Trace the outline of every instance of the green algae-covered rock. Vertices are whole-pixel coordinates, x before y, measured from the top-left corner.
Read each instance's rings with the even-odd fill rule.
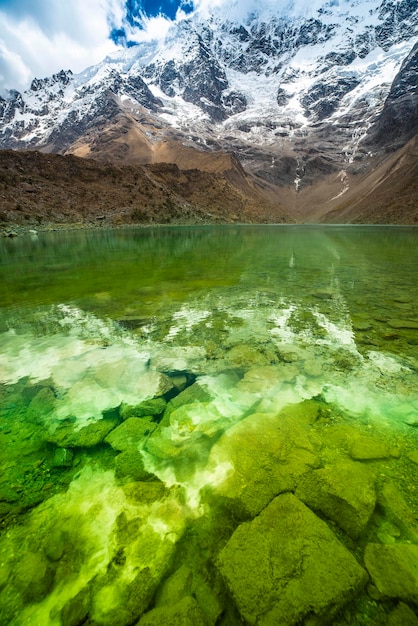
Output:
[[[162,482],[152,481],[150,482],[133,482],[125,483],[122,488],[126,496],[127,501],[135,505],[149,505],[155,502],[160,501],[169,494],[169,490]]]
[[[218,557],[217,565],[242,617],[248,624],[260,626],[289,626],[300,623],[307,615],[314,625],[323,617],[328,619],[363,588],[367,581],[367,574],[347,549],[339,542],[326,524],[292,494],[282,494],[274,499],[264,511],[252,521],[240,525]]]
[[[77,420],[67,419],[57,424],[46,434],[45,439],[48,443],[53,443],[59,447],[65,448],[84,447],[88,448],[93,447],[104,441],[105,437],[119,424],[119,417],[116,415],[111,415],[100,420],[93,421],[82,427],[78,428]]]
[[[41,553],[26,552],[15,567],[13,575],[13,581],[14,585],[24,597],[27,602],[38,602],[47,595],[52,586],[54,576],[52,568],[45,557]]]
[[[217,468],[218,476],[222,467],[226,478],[215,487],[216,495],[226,499],[228,505],[239,516],[243,518],[256,516],[277,494],[294,489],[303,475],[308,471],[318,466],[318,460],[306,429],[290,420],[281,419],[280,415],[264,413],[249,416],[226,431],[212,448],[209,460],[209,468]]]
[[[230,349],[225,355],[225,360],[234,367],[254,368],[254,366],[263,366],[268,364],[268,360],[265,355],[252,346],[245,344],[239,344]]]
[[[314,470],[302,478],[296,491],[296,496],[312,509],[321,513],[334,522],[352,538],[358,537],[363,531],[367,525],[375,508],[376,496],[374,485],[374,475],[370,473],[369,468],[355,462],[334,465],[327,468]]]
[[[418,626],[418,617],[416,613],[409,607],[405,603],[400,602],[396,608],[392,611],[388,617],[387,626]]]
[[[418,523],[416,517],[409,507],[396,485],[391,481],[386,481],[380,488],[378,492],[378,503],[384,515],[384,519],[395,525],[402,533],[406,539],[418,544]]]
[[[239,390],[255,393],[260,393],[269,392],[276,387],[279,388],[285,382],[290,382],[298,375],[299,371],[297,367],[293,364],[285,364],[281,363],[277,365],[267,365],[250,369],[244,376],[238,385]]]
[[[169,414],[174,410],[184,405],[190,404],[196,402],[205,403],[210,401],[213,399],[211,393],[207,390],[201,385],[197,381],[185,389],[170,401],[167,406],[166,413]]]
[[[191,596],[196,599],[208,625],[215,625],[221,614],[223,609],[217,597],[202,576],[197,572],[184,564],[179,568],[160,586],[155,599],[155,605],[157,608],[165,606],[172,606],[176,604],[186,597]]]
[[[70,449],[64,448],[57,448],[54,453],[54,455],[52,463],[54,467],[71,467],[73,463],[74,456],[74,452]]]
[[[391,449],[389,445],[378,437],[369,435],[366,436],[360,435],[353,440],[349,448],[351,458],[355,460],[361,461],[391,458]]]
[[[54,528],[51,532],[48,533],[44,547],[45,554],[50,561],[59,561],[62,557],[64,555],[65,551],[69,544],[69,538],[67,533],[63,531],[58,528]]]
[[[141,453],[138,451],[126,451],[118,455],[115,459],[115,477],[120,481],[143,481],[154,478],[153,474],[146,471]]]
[[[105,626],[127,626],[136,622],[147,609],[160,583],[172,566],[176,547],[176,541],[183,530],[178,508],[174,502],[167,502],[154,511],[153,519],[146,520],[143,525],[134,525],[128,533],[130,538],[124,536],[124,543],[117,550],[115,556],[122,552],[123,558],[117,556],[105,573],[94,580],[92,587],[92,606],[90,614],[93,622]]]
[[[121,418],[125,420],[132,417],[142,418],[148,416],[158,416],[162,414],[166,408],[167,404],[166,400],[161,397],[146,400],[134,406],[125,404],[122,404],[120,411]]]
[[[60,613],[60,617],[62,626],[79,626],[84,623],[88,616],[90,605],[90,588],[87,586],[82,589],[64,605]]]
[[[410,602],[414,604],[418,604],[418,546],[412,544],[400,543],[388,545],[377,544],[371,543],[366,546],[364,557],[364,562],[373,583],[382,597],[394,598]]]
[[[179,568],[164,581],[156,594],[155,605],[157,607],[168,606],[176,604],[182,599],[187,596],[190,596],[192,592],[193,574],[192,569],[184,564]]]
[[[130,451],[137,451],[143,448],[147,439],[157,427],[157,424],[133,417],[127,419],[113,430],[106,436],[105,441],[115,450],[123,452]]]
[[[138,623],[138,626],[206,626],[206,622],[197,602],[193,597],[189,596],[184,598],[174,605],[154,609],[144,615]]]
[[[182,481],[190,479],[197,467],[204,465],[214,438],[230,423],[230,418],[220,411],[215,403],[202,403],[197,401],[190,404],[181,405],[170,413],[165,415],[163,420],[148,440],[145,447],[146,452],[150,454],[160,463],[171,463],[178,480]]]
[[[33,423],[42,423],[44,418],[53,411],[56,400],[54,393],[50,387],[43,387],[31,401],[27,410],[27,420]]]

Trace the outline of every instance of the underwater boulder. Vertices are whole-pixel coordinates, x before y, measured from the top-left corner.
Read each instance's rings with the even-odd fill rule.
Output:
[[[245,522],[237,528],[217,559],[217,566],[243,619],[248,624],[260,626],[282,625],[289,626],[299,624],[307,617],[311,623],[320,623],[321,618],[329,621],[336,612],[359,593],[368,581],[367,574],[354,557],[337,539],[326,524],[292,494],[283,494],[276,497],[252,522]]]
[[[103,442],[105,438],[119,423],[119,415],[115,414],[107,416],[102,419],[89,422],[84,426],[79,427],[78,420],[69,418],[53,424],[45,437],[45,441],[52,443],[61,448],[72,448],[79,447],[88,448],[93,447]]]
[[[413,544],[401,543],[387,545],[374,543],[371,543],[366,546],[364,557],[365,566],[380,597],[395,598],[418,605],[418,546]]]
[[[315,512],[319,512],[329,519],[333,521],[352,538],[357,538],[366,527],[375,509],[376,495],[374,484],[374,477],[369,470],[360,463],[353,462],[337,464],[330,467],[315,470],[303,477],[296,490],[296,496]]]
[[[146,471],[141,453],[139,451],[129,450],[117,455],[115,459],[115,476],[118,481],[128,482],[131,481],[144,481],[157,478],[153,474]]]
[[[150,611],[143,616],[138,623],[138,626],[206,626],[206,622],[197,602],[193,597],[189,596],[184,598],[174,605],[157,608]]]
[[[105,438],[105,440],[114,450],[122,452],[131,451],[137,451],[143,448],[148,438],[156,428],[157,424],[144,420],[133,417],[127,419],[121,424],[112,430]]]
[[[216,495],[225,499],[229,507],[241,518],[250,518],[260,513],[276,495],[294,489],[303,475],[318,466],[318,459],[313,445],[304,427],[281,418],[280,415],[268,413],[255,413],[237,423],[226,431],[212,447],[209,459],[209,469],[224,466],[229,468],[223,481],[215,487]]]

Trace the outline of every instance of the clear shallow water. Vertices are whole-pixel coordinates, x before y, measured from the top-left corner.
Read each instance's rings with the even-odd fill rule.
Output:
[[[0,242],[1,307],[0,316],[1,447],[0,510],[4,529],[0,538],[2,624],[135,623],[148,608],[173,606],[183,597],[194,596],[208,623],[239,623],[239,612],[248,620],[233,583],[218,564],[219,555],[240,523],[254,518],[280,493],[292,491],[322,518],[364,568],[364,547],[369,543],[388,545],[416,542],[418,389],[417,385],[418,303],[418,230],[410,228],[364,227],[235,227],[230,226],[52,233]],[[384,623],[400,598],[375,598],[360,590],[338,623]],[[326,497],[312,502],[303,486],[306,476],[324,470],[339,478]],[[341,476],[348,463],[360,468],[372,495],[358,503]],[[338,518],[348,514],[328,504],[334,497],[345,498],[361,522],[356,530]],[[171,578],[184,567],[192,572],[183,585],[183,596],[169,592]],[[155,397],[164,403],[144,411],[132,409]],[[388,504],[388,489],[399,506]]]

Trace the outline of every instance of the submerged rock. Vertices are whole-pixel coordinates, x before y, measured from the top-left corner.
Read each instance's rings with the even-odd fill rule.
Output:
[[[137,451],[143,448],[148,438],[156,428],[156,424],[148,421],[139,419],[134,417],[130,417],[110,432],[110,434],[105,437],[105,441],[115,450],[123,452],[130,451]]]
[[[60,613],[60,617],[62,626],[79,626],[84,623],[88,616],[90,608],[90,587],[85,587],[80,591],[65,604]]]
[[[306,430],[300,425],[275,414],[261,413],[251,415],[227,430],[212,448],[209,461],[209,467],[218,468],[224,465],[227,470],[226,478],[216,489],[216,494],[225,498],[236,514],[242,517],[255,517],[277,494],[294,489],[303,475],[312,469],[318,467],[318,459],[315,453],[315,449],[309,438]]]
[[[153,482],[130,482],[123,485],[123,490],[126,496],[128,502],[134,505],[149,505],[161,500],[169,494],[169,491],[163,482],[151,481]]]
[[[72,450],[65,448],[59,448],[55,450],[52,464],[55,467],[71,467],[73,463],[74,456],[74,452]]]
[[[143,481],[155,478],[153,474],[146,471],[141,453],[138,451],[129,450],[121,453],[115,459],[115,477],[120,481]]]
[[[76,420],[67,419],[57,424],[54,430],[50,430],[45,436],[45,440],[50,443],[53,443],[59,447],[66,448],[85,447],[87,448],[96,446],[103,441],[110,431],[114,429],[119,424],[119,417],[115,415],[99,420],[90,422],[85,426],[79,428]]]
[[[298,368],[292,363],[290,364],[267,365],[260,367],[256,367],[249,370],[238,384],[238,388],[243,391],[254,393],[258,393],[269,392],[275,388],[280,388],[283,383],[293,381],[299,373]]]
[[[206,626],[206,622],[198,604],[193,597],[189,596],[184,598],[177,603],[173,605],[154,609],[144,615],[139,622],[137,626]]]
[[[374,477],[362,464],[354,462],[334,465],[328,468],[314,470],[302,478],[296,491],[296,496],[312,509],[321,513],[334,522],[352,538],[358,537],[366,527],[375,508],[376,496],[374,485]]]
[[[360,461],[374,460],[390,458],[392,454],[391,448],[388,444],[377,437],[368,435],[369,436],[359,435],[358,437],[354,438],[350,446],[350,455],[352,459]]]
[[[388,618],[387,626],[418,626],[418,617],[414,611],[404,603],[400,602],[398,606],[391,612]]]
[[[402,495],[396,486],[392,481],[386,481],[378,492],[378,504],[384,514],[385,519],[392,523],[403,533],[404,537],[418,544],[418,523],[416,517],[407,504]]]
[[[177,479],[182,481],[190,479],[197,467],[204,467],[214,438],[218,436],[229,423],[230,419],[218,409],[215,403],[206,403],[194,402],[190,404],[182,405],[166,415],[161,423],[148,440],[145,447],[146,452],[150,454],[161,464],[171,463],[175,471]]]
[[[182,406],[196,402],[210,402],[213,398],[210,392],[197,382],[195,382],[181,392],[169,402],[167,408],[166,415],[170,414],[173,410],[177,409]]]
[[[308,616],[312,623],[322,618],[329,620],[337,611],[363,588],[367,581],[367,574],[347,549],[342,546],[325,523],[321,520],[292,494],[282,494],[273,500],[265,510],[256,518],[239,526],[219,556],[217,566],[245,622],[259,626],[276,625],[290,626],[299,623]]]
[[[262,366],[268,364],[268,359],[260,351],[249,345],[242,344],[235,346],[226,353],[225,356],[227,363],[234,367],[241,367],[252,368],[256,365]]]
[[[146,400],[134,406],[125,404],[122,404],[120,411],[121,418],[125,420],[132,417],[142,418],[148,416],[158,416],[162,414],[166,408],[167,404],[166,400],[161,397]]]
[[[51,388],[47,387],[43,387],[31,401],[27,410],[27,418],[30,422],[39,424],[43,422],[44,418],[53,411],[56,400],[55,396]]]
[[[38,602],[48,594],[52,586],[54,575],[53,570],[45,557],[39,553],[31,552],[26,552],[15,567],[13,575],[13,583],[28,603]]]
[[[381,597],[386,597],[398,599],[418,605],[418,546],[416,545],[399,543],[390,545],[374,544],[367,544],[364,557],[365,565],[370,575],[372,582],[377,589]]]
[[[175,500],[167,500],[157,505],[141,520],[131,520],[124,529],[116,528],[114,542],[122,542],[115,545],[115,555],[106,572],[94,580],[92,586],[92,606],[90,614],[93,622],[105,626],[128,626],[136,622],[147,609],[160,583],[172,567],[176,549],[176,544],[184,529],[184,521],[181,514],[181,508]]]
[[[156,595],[155,604],[156,608],[173,606],[190,596],[196,599],[207,624],[212,626],[215,625],[223,610],[215,594],[200,574],[186,565],[182,565],[162,584]]]

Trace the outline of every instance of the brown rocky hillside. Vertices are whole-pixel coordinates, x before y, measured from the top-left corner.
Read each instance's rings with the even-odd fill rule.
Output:
[[[248,176],[233,157],[224,158],[224,170],[220,166],[217,171],[205,171],[196,169],[180,170],[176,164],[160,163],[139,166],[127,165],[116,166],[70,155],[64,156],[34,152],[7,151],[0,151],[0,226],[6,229],[12,225],[36,226],[50,224],[101,224],[110,226],[137,223],[201,223],[224,222],[272,223],[293,221],[290,216],[279,203],[271,198],[271,191],[266,184],[264,189]]]

